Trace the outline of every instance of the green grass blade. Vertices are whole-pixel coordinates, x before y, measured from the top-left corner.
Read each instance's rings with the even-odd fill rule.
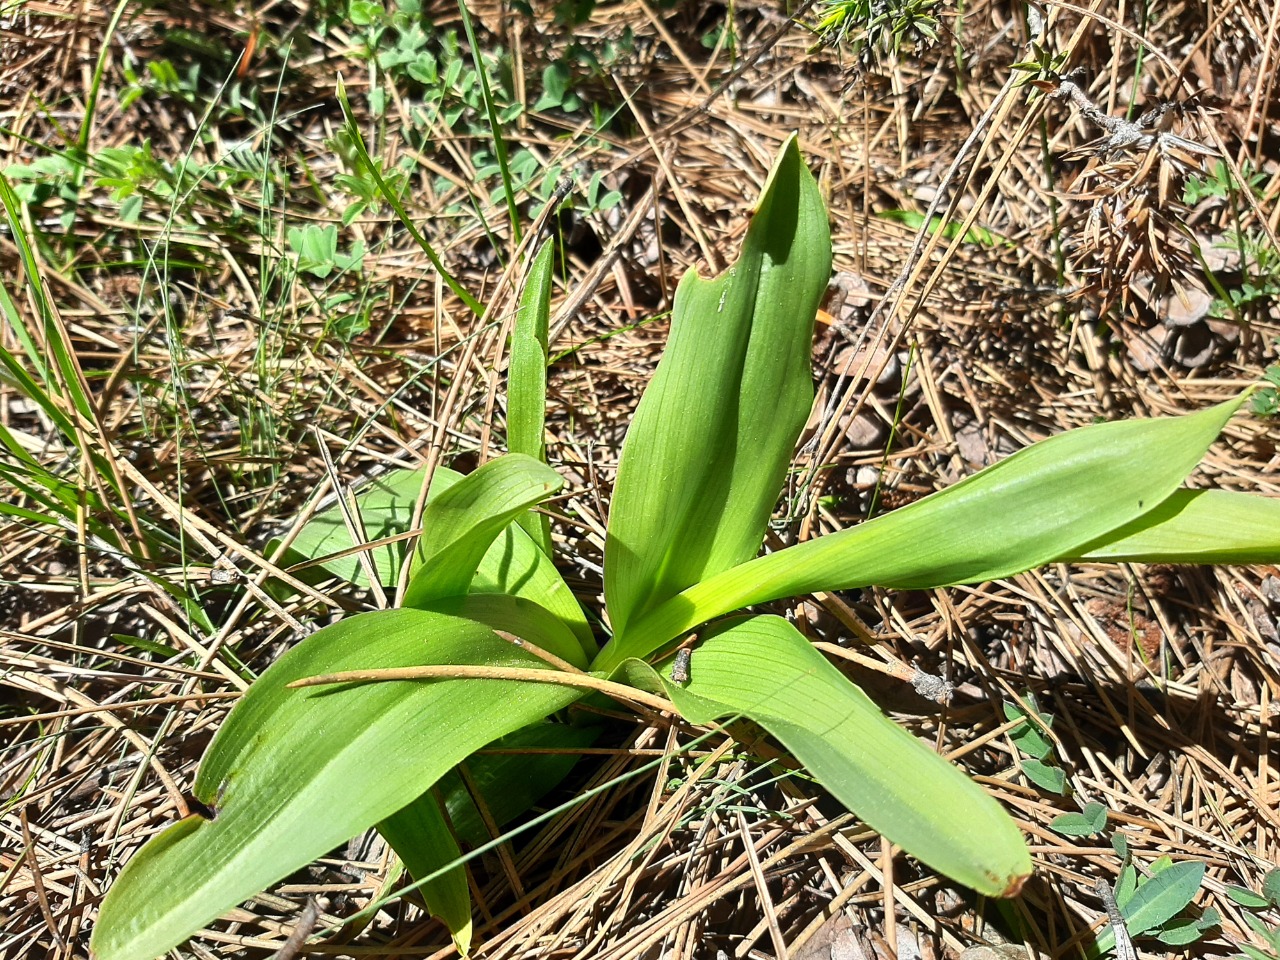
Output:
[[[984,894],[999,896],[1015,893],[1033,867],[1021,835],[1011,818],[988,794],[921,742],[886,718],[869,698],[829,663],[795,628],[779,617],[734,618],[709,630],[693,651],[687,687],[663,683],[684,718],[701,725],[737,713],[756,721],[783,743],[829,791],[872,827],[935,870]]]
[[[1226,422],[1243,401],[1243,397],[1180,417],[1112,422],[1081,428],[1041,441],[952,486],[915,503],[852,528],[791,547],[741,565],[693,587],[657,609],[625,637],[610,644],[594,668],[607,670],[629,656],[643,657],[680,634],[712,618],[754,603],[823,590],[849,589],[874,584],[909,590],[1001,578],[1065,557],[1148,513],[1167,499],[1201,459]]]
[[[831,258],[827,214],[817,186],[792,138],[783,146],[766,185],[736,264],[712,281],[687,272],[677,290],[669,343],[627,433],[610,511],[605,566],[606,601],[615,635],[624,635],[634,619],[689,586],[753,557],[758,551],[812,402],[811,340],[816,307],[829,279]]]
[[[1198,564],[1235,563],[1273,563],[1280,554],[1280,499],[1224,490],[1178,490],[1156,508],[1134,521],[1062,558],[1066,560]]]
[[[88,155],[96,113],[96,107],[101,92],[104,74],[107,66],[111,61],[112,42],[125,12],[129,5],[130,0],[119,0],[100,42],[100,50],[91,79],[85,105],[83,118],[77,139],[77,145],[83,157]],[[83,163],[77,176],[77,183],[83,183]]]
[[[508,375],[508,450],[545,462],[545,425],[549,315],[554,245],[546,242],[530,265],[513,327]],[[518,520],[521,527],[549,556],[552,552],[549,523],[545,514],[529,513]]]
[[[382,197],[391,207],[414,240],[427,256],[435,269],[447,286],[477,316],[481,316],[485,309],[447,270],[431,244],[414,225],[399,197],[390,189],[369,154],[351,108],[342,81],[338,80],[337,95],[344,117],[346,131],[359,159],[365,170],[374,181]]]
[[[493,98],[490,84],[481,49],[476,36],[473,23],[466,0],[458,0],[458,5],[475,69],[479,79],[484,106],[497,161],[504,187],[505,200],[515,245],[519,245],[521,238],[521,222],[515,199],[515,186],[510,173],[507,147]]]
[[[128,862],[103,902],[90,944],[99,960],[152,960],[225,911],[410,803],[449,769],[486,743],[566,707],[581,693],[558,685],[498,680],[403,681],[289,689],[292,680],[341,670],[433,664],[473,664],[541,668],[546,664],[479,624],[434,612],[406,609],[363,614],[327,627],[305,639],[269,668],[234,708],[205,755],[193,791],[196,798],[217,814],[212,820],[191,815],[154,838]]]
[[[460,863],[462,853],[444,817],[439,802],[431,793],[427,792],[377,825],[379,831],[395,851],[416,881],[428,877],[419,888],[430,913],[440,919],[449,931],[459,953],[466,958],[472,939],[471,900],[465,867]],[[458,865],[437,876],[432,875],[453,863]]]
[[[28,332],[19,333],[19,338],[46,391],[64,393],[87,422],[96,422],[93,404],[77,363],[65,338],[55,310],[48,299],[36,256],[21,215],[21,203],[6,177],[0,173],[0,202],[4,207],[11,232],[19,251],[20,261],[27,278],[27,289],[35,304],[43,330],[43,341],[54,363],[48,364]]]

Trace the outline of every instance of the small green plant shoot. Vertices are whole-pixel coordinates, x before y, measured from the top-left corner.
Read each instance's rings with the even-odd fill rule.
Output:
[[[713,280],[686,273],[676,292],[669,344],[626,435],[608,520],[604,583],[610,639],[599,649],[586,616],[554,565],[546,520],[532,510],[564,486],[542,450],[551,260],[549,244],[531,261],[513,338],[508,418],[509,452],[464,475],[435,469],[418,540],[408,553],[385,543],[353,557],[353,528],[371,539],[407,531],[424,472],[389,473],[363,495],[359,527],[334,510],[316,517],[291,549],[356,583],[407,584],[397,608],[354,615],[303,638],[259,677],[232,710],[204,756],[192,793],[203,808],[153,838],[127,862],[102,902],[91,945],[99,960],[152,960],[231,908],[374,825],[382,831],[464,952],[470,942],[470,905],[457,842],[445,819],[458,815],[443,778],[474,753],[502,737],[558,737],[566,707],[602,693],[665,708],[700,726],[743,715],[763,727],[843,804],[909,854],[983,895],[1015,896],[1033,866],[1015,821],[979,786],[889,719],[786,619],[739,611],[777,598],[858,587],[927,588],[1002,578],[1046,563],[1074,561],[1273,562],[1280,558],[1280,501],[1240,493],[1179,488],[1244,398],[1180,417],[1098,424],[1049,438],[925,499],[852,528],[760,556],[764,536],[813,401],[811,354],[815,313],[829,280],[832,254],[826,207],[793,137],[775,161],[735,264]],[[487,771],[495,796],[531,777],[545,793],[565,771],[532,765]],[[677,647],[693,634],[691,655],[681,657],[680,684],[669,678]],[[327,240],[311,266],[337,257]]]

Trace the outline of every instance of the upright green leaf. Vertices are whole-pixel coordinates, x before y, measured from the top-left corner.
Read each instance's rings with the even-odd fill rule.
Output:
[[[509,452],[524,454],[545,463],[545,426],[549,315],[554,245],[545,242],[529,267],[512,331],[507,393],[508,403],[507,443]],[[517,522],[548,556],[552,551],[548,519],[545,514],[531,513],[520,516]]]
[[[563,479],[546,465],[521,454],[509,454],[486,463],[429,501],[423,517],[423,529],[414,558],[414,571],[403,601],[404,606],[417,606],[423,602],[466,593],[480,563],[493,542],[503,529],[531,506],[549,497],[563,485]]]
[[[491,543],[470,585],[471,593],[504,593],[527,598],[552,612],[573,631],[584,651],[591,656],[597,649],[590,627],[579,604],[550,559],[517,527],[510,525]],[[373,541],[408,532],[414,505],[421,489],[424,470],[395,470],[377,478],[357,495],[356,504],[366,536]],[[341,509],[337,504],[317,513],[298,534],[282,561],[288,565],[350,550],[354,545]],[[396,583],[405,548],[401,542],[370,550],[376,574],[383,585]],[[317,564],[319,568],[359,585],[368,585],[361,565],[354,556],[348,555]],[[463,474],[441,467],[434,472],[428,503],[463,479]]]
[[[698,584],[653,611],[605,650],[594,667],[606,670],[629,656],[641,657],[709,619],[754,603],[822,590],[849,589],[873,584],[911,589],[996,579],[1067,557],[1160,506],[1192,470],[1240,403],[1243,397],[1195,413],[1177,417],[1107,423],[1081,428],[1041,441],[956,484],[908,506],[849,529],[821,537],[745,563]]]
[[[957,769],[883,715],[873,702],[824,658],[795,628],[779,617],[732,618],[709,629],[692,653],[688,685],[663,684],[684,718],[702,725],[732,714],[744,714],[774,735],[848,808],[889,839],[940,872],[980,892],[1000,896],[1015,893],[1032,868],[1022,837],[1011,819],[993,799]]]
[[[551,684],[496,680],[401,681],[289,689],[292,680],[343,670],[435,664],[476,664],[542,668],[542,661],[478,623],[430,611],[406,609],[363,614],[330,626],[305,639],[269,668],[232,711],[204,757],[192,793],[215,814],[213,819],[191,816],[152,839],[127,864],[103,901],[91,944],[99,960],[152,960],[228,909],[405,806],[461,760],[494,739],[565,708],[580,692]]]
[[[615,635],[623,635],[637,617],[690,585],[756,556],[788,468],[794,445],[812,404],[811,342],[815,312],[830,275],[831,254],[826,209],[793,137],[784,144],[766,185],[736,264],[712,281],[688,271],[677,288],[669,343],[627,433],[610,511],[605,566],[606,601]]]

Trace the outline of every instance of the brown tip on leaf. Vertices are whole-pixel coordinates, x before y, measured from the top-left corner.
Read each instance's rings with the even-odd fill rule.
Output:
[[[212,806],[206,804],[195,797],[192,793],[189,792],[183,795],[183,799],[186,803],[189,813],[204,820],[212,821],[217,819],[217,810]]]
[[[1032,874],[1028,873],[1011,878],[1006,886],[999,895],[1000,898],[1007,899],[1015,897],[1019,895],[1025,883]]]

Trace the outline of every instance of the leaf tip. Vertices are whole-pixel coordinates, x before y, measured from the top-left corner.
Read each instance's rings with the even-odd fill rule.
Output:
[[[997,880],[997,884],[1002,884],[1001,892],[996,895],[1002,899],[1010,899],[1019,896],[1025,883],[1031,877],[1031,871],[1023,873],[1001,879],[997,878],[992,878]]]

